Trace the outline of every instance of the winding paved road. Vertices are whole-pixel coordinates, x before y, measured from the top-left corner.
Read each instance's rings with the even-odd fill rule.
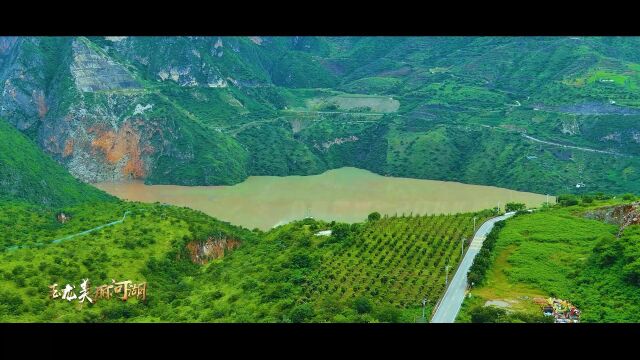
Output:
[[[620,156],[630,156],[625,154],[610,151],[594,149],[570,145],[567,145],[553,142],[541,140],[525,134],[521,134],[525,138],[539,143],[573,149],[584,151],[606,154]]]
[[[448,287],[442,300],[438,306],[430,323],[454,323],[463,302],[467,286],[467,274],[473,262],[473,260],[480,250],[484,240],[497,221],[504,220],[514,215],[516,212],[510,212],[503,215],[488,220],[480,226],[476,232],[472,241],[462,261]]]

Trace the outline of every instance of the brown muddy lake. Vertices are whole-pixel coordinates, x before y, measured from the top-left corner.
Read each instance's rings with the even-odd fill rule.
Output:
[[[357,222],[365,220],[368,214],[374,211],[390,215],[399,214],[433,214],[475,211],[494,207],[512,201],[525,203],[529,206],[540,206],[545,200],[545,195],[511,190],[497,187],[465,184],[452,182],[382,176],[362,169],[347,167],[328,171],[319,175],[305,176],[253,176],[241,183],[231,186],[200,186],[146,185],[141,182],[99,183],[94,186],[122,199],[145,202],[158,202],[188,207],[202,211],[216,218],[249,228],[268,229],[278,225],[309,216],[319,219],[347,222]],[[554,201],[550,195],[549,201]]]

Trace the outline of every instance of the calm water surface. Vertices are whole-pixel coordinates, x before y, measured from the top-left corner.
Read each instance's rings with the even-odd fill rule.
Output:
[[[160,202],[189,207],[200,210],[219,219],[249,228],[265,229],[309,216],[320,219],[356,222],[364,220],[370,212],[377,211],[383,214],[421,214],[465,212],[490,208],[510,201],[523,202],[530,206],[540,206],[545,200],[545,195],[523,192],[488,186],[473,185],[451,182],[381,176],[361,169],[347,167],[328,171],[320,175],[279,177],[273,176],[252,176],[242,183],[231,186],[201,186],[145,185],[141,182],[111,183],[99,183],[94,186],[123,199],[146,202]]]

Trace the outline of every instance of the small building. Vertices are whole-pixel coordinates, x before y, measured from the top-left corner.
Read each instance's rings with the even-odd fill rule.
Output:
[[[315,232],[315,236],[331,236],[332,232],[332,230],[322,230],[324,231],[320,231],[316,233]]]

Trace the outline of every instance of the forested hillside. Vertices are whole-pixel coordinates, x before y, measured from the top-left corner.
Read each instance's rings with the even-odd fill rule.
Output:
[[[338,166],[355,166],[387,175],[461,181],[545,193],[597,191],[614,192],[639,191],[640,128],[636,127],[640,113],[640,55],[639,38],[553,37],[49,37],[9,37],[0,39],[0,115],[30,138],[80,180],[92,182],[142,178],[148,183],[193,185],[236,184],[250,175],[316,174]]]
[[[19,199],[34,204],[50,207],[73,204],[77,204],[83,202],[116,200],[113,197],[74,178],[61,166],[56,163],[48,156],[42,153],[31,141],[5,121],[0,118],[0,201],[4,202],[13,199]]]
[[[496,235],[495,244],[484,259],[475,258],[487,272],[483,277],[472,275],[475,282],[459,316],[458,321],[498,322],[516,322],[539,317],[542,312],[542,306],[534,302],[539,299],[556,298],[567,300],[581,311],[580,322],[640,322],[640,250],[638,243],[640,226],[637,219],[638,204],[632,195],[611,199],[608,195],[577,197],[562,196],[559,205],[532,213],[523,213],[506,222]],[[486,312],[488,302],[503,303],[502,308],[494,312]]]

